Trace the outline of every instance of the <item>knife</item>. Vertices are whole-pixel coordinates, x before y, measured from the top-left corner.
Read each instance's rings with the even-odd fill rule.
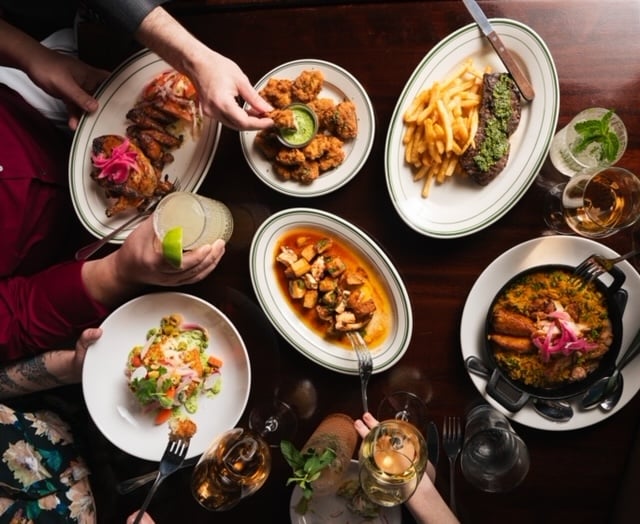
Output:
[[[480,7],[475,0],[463,0],[467,9],[483,33],[488,39],[513,79],[520,92],[525,100],[529,101],[533,100],[535,95],[533,87],[523,72],[518,65],[513,56],[504,45]]]

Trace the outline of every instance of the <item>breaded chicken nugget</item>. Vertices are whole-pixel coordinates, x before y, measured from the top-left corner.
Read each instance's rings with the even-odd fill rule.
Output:
[[[306,103],[316,99],[323,86],[324,77],[321,71],[315,70],[310,71],[306,70],[301,72],[299,76],[293,81],[292,90],[293,97],[298,101]]]
[[[356,109],[354,104],[351,100],[339,102],[333,115],[333,126],[335,135],[344,140],[355,138],[357,135],[357,122]]]
[[[264,88],[258,93],[275,108],[281,109],[292,103],[292,81],[288,79],[282,79],[270,78]]]

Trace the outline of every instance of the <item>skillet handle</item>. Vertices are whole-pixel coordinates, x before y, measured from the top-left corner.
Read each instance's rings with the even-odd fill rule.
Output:
[[[527,403],[530,398],[529,394],[521,390],[516,388],[504,379],[500,370],[496,367],[492,372],[486,387],[487,393],[509,411],[513,412],[517,412]]]
[[[608,272],[613,278],[613,282],[607,288],[609,293],[614,294],[621,288],[626,279],[626,275],[621,269],[614,265]]]

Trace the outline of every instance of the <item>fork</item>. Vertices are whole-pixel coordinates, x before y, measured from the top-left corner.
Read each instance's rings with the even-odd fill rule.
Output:
[[[463,437],[462,433],[460,417],[445,417],[443,425],[442,444],[444,450],[448,458],[450,466],[450,506],[454,514],[457,514],[454,485],[456,468],[455,467],[457,458],[461,450]]]
[[[160,201],[166,195],[154,195],[149,201],[144,209],[116,228],[102,238],[95,241],[79,249],[75,255],[75,260],[86,260],[117,236],[121,232],[128,227],[152,214]],[[175,180],[172,191],[179,191],[179,182]]]
[[[362,336],[356,331],[346,332],[353,348],[356,353],[358,361],[358,368],[361,384],[361,391],[363,407],[364,412],[369,412],[368,408],[367,385],[373,369],[372,356]]]
[[[161,459],[157,476],[134,520],[134,524],[139,524],[139,523],[147,508],[156,490],[162,481],[168,476],[180,468],[187,454],[189,446],[189,440],[177,438],[170,438],[169,442]]]
[[[615,264],[632,257],[640,253],[640,249],[634,250],[622,255],[610,258],[595,254],[591,255],[575,268],[574,273],[575,276],[581,279],[583,285],[590,283],[601,275],[608,272],[613,268]]]

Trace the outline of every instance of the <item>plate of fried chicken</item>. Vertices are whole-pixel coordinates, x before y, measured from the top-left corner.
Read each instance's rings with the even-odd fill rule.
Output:
[[[100,238],[110,233],[143,209],[154,199],[178,188],[183,191],[197,191],[208,171],[217,148],[221,130],[221,124],[202,114],[197,93],[191,81],[149,50],[142,50],[123,62],[100,87],[95,95],[100,104],[98,110],[81,118],[72,143],[69,166],[69,180],[72,200],[79,219],[91,234]],[[112,243],[122,243],[132,229],[125,229],[113,239]]]
[[[286,63],[265,74],[254,87],[274,108],[273,117],[275,124],[273,128],[260,131],[246,131],[240,133],[241,146],[247,162],[256,175],[267,185],[276,191],[296,197],[312,197],[327,194],[345,185],[358,173],[367,159],[372,147],[375,131],[375,122],[372,104],[365,90],[355,77],[338,65],[321,60],[305,59]],[[278,125],[290,104],[305,104],[316,114],[319,124],[318,132],[310,142],[302,147],[286,147],[278,138]]]

